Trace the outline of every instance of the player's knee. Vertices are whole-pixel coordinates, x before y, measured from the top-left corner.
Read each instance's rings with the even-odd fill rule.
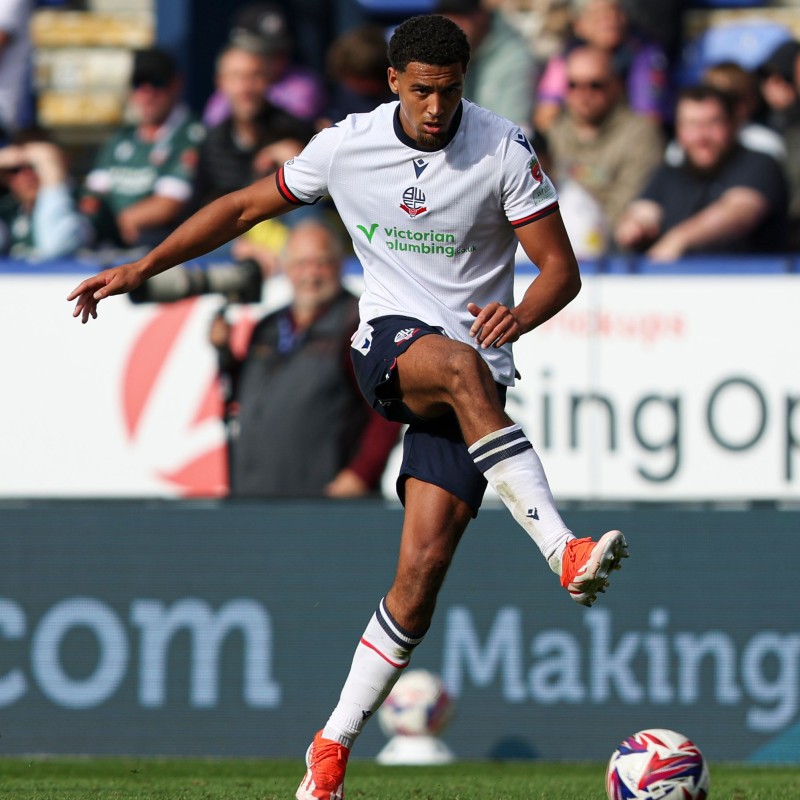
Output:
[[[485,362],[474,348],[464,346],[453,349],[443,365],[444,377],[451,395],[456,396],[462,394],[468,397],[474,397],[479,388],[491,382],[491,377]]]

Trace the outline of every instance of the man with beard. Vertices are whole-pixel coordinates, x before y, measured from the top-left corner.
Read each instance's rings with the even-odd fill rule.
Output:
[[[732,98],[713,87],[697,86],[684,89],[678,99],[676,111],[676,137],[685,154],[684,162],[676,166],[665,164],[657,168],[640,196],[625,212],[615,231],[616,242],[623,249],[641,251],[654,261],[670,261],[692,253],[754,253],[781,252],[786,242],[788,193],[786,179],[781,168],[772,157],[746,149],[738,143],[738,131]]]

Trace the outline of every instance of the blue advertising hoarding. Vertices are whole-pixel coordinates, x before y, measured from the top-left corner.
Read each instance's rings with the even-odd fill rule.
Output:
[[[43,501],[0,504],[0,688],[1,752],[299,757],[334,705],[360,633],[392,579],[402,515],[399,505],[384,502],[230,503],[214,501]],[[442,592],[433,626],[411,663],[440,673],[456,700],[456,715],[444,738],[458,758],[606,759],[622,737],[644,727],[673,727],[694,739],[711,760],[800,761],[800,630],[796,609],[794,565],[800,562],[799,511],[762,508],[729,511],[671,506],[565,509],[566,520],[580,536],[620,526],[629,538],[631,557],[592,610],[573,604],[530,542],[502,508],[485,508],[468,530]],[[372,758],[387,741],[375,723],[365,731],[353,755]]]

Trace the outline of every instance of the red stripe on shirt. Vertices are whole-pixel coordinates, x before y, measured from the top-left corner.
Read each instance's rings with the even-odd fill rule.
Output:
[[[521,227],[549,215],[549,214],[553,213],[559,209],[559,205],[557,202],[531,215],[518,220],[510,221],[512,228],[516,228]]]
[[[294,195],[285,183],[284,172],[283,166],[276,173],[276,181],[277,187],[281,195],[289,202],[298,205],[305,205],[305,203]]]

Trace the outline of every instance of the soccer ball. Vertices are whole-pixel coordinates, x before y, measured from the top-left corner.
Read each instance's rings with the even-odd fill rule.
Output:
[[[402,736],[434,736],[443,730],[453,716],[454,702],[445,689],[441,678],[429,671],[422,669],[415,669],[403,673],[378,711],[379,725],[387,737]]]
[[[682,734],[666,729],[646,729],[634,734],[623,741],[612,755],[606,771],[606,789],[609,800],[704,800],[708,797],[709,775],[707,765],[698,747]]]

